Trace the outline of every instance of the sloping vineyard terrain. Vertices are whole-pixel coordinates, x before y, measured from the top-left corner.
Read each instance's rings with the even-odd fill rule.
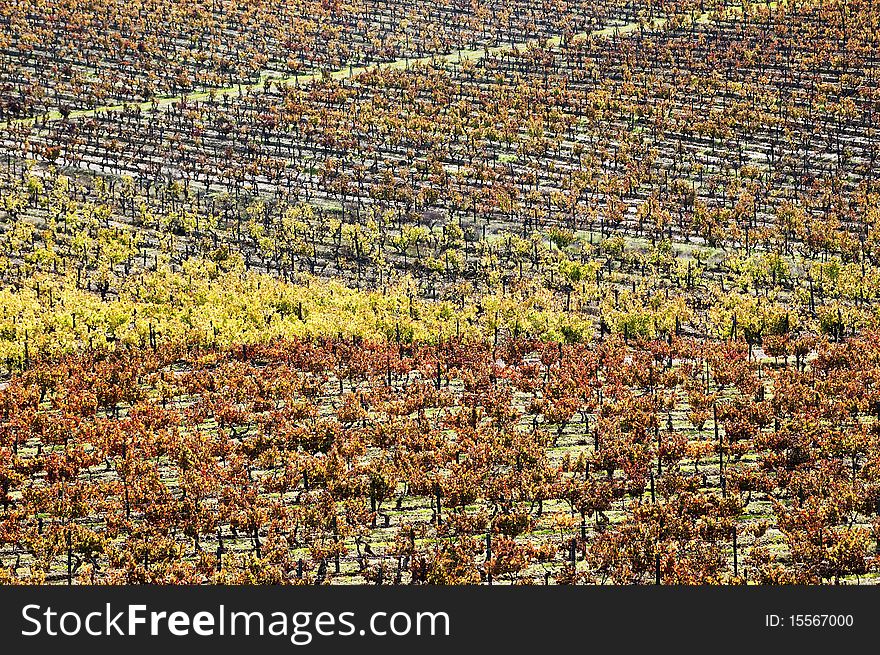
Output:
[[[794,0],[758,3],[699,0],[240,2],[0,1],[0,578],[5,583],[712,584],[873,583],[880,571],[880,313],[880,211],[877,182],[880,9],[867,0]]]

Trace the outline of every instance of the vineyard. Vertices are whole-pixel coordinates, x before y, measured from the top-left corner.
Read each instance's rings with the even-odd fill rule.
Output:
[[[871,0],[515,0],[299,0],[295,2],[0,0],[0,581],[5,584],[871,584],[880,574],[880,131],[880,9]]]

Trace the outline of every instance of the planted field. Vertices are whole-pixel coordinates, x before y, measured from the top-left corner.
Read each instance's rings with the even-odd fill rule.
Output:
[[[877,9],[870,1],[806,0],[765,3],[671,0],[546,3],[299,2],[83,3],[73,0],[0,5],[0,522],[0,566],[4,582],[485,583],[873,583],[878,566],[878,256]]]
[[[743,346],[685,341],[628,345],[616,338],[596,347],[515,340],[497,348],[454,340],[433,345],[387,344],[333,338],[227,349],[166,347],[73,356],[52,363],[36,362],[0,392],[3,426],[4,525],[9,541],[1,553],[8,581],[54,582],[463,583],[615,582],[720,583],[836,582],[873,574],[864,553],[873,548],[880,489],[875,473],[880,453],[875,433],[880,355],[873,340],[824,347],[808,368],[799,356],[791,366],[751,365]]]

